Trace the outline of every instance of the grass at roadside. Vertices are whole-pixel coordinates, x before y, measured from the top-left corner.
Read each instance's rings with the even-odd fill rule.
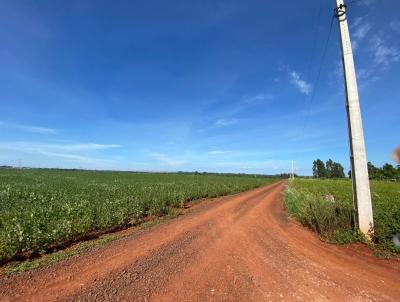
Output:
[[[285,193],[285,206],[290,214],[296,218],[304,225],[319,233],[322,239],[331,242],[341,244],[360,241],[364,241],[363,236],[358,232],[354,230],[354,213],[352,203],[352,199],[351,182],[347,180],[327,180],[305,179],[298,179],[289,183],[289,185]],[[378,255],[385,257],[390,257],[400,253],[400,247],[396,246],[393,241],[393,236],[400,233],[400,184],[394,183],[373,181],[371,184],[371,192],[373,204],[374,218],[374,233],[371,244]]]
[[[121,232],[106,234],[91,240],[79,242],[72,246],[65,249],[48,254],[40,255],[36,258],[23,261],[13,261],[6,264],[0,272],[0,274],[6,274],[8,275],[42,268],[66,259],[83,254],[84,253],[104,246],[118,239],[124,238],[128,236],[132,233],[131,231],[127,232]],[[182,214],[182,209],[172,209],[167,215],[159,217],[153,217],[146,221],[138,225],[137,229],[146,229],[168,220],[176,218]],[[134,233],[135,229],[132,230]]]
[[[12,262],[4,266],[3,272],[6,274],[10,274],[19,273],[35,269],[41,268],[60,261],[83,253],[104,245],[115,240],[120,237],[114,234],[108,234],[97,239],[78,243],[75,247],[64,250],[58,251],[48,255],[34,259],[30,261],[17,262]]]

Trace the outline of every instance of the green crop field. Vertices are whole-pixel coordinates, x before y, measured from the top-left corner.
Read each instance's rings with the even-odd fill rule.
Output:
[[[272,178],[249,176],[143,173],[76,171],[44,170],[27,170],[5,169],[0,171],[0,263],[20,255],[45,252],[57,247],[69,241],[81,238],[86,234],[117,227],[124,227],[141,222],[144,217],[151,215],[161,216],[167,214],[171,209],[181,207],[188,201],[206,197],[215,197],[243,191],[276,181]]]
[[[353,231],[354,222],[353,215],[351,182],[348,180],[327,180],[305,179],[298,179],[291,182],[286,192],[285,205],[289,213],[297,218],[304,224],[321,234],[322,238],[339,243],[345,243],[355,241],[362,239],[358,234]],[[400,183],[373,181],[371,183],[371,192],[373,204],[374,218],[374,232],[373,241],[378,251],[390,254],[399,253],[400,248],[393,243],[393,236],[400,233]]]

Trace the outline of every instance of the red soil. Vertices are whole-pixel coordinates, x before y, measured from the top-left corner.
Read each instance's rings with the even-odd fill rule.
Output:
[[[72,258],[43,269],[9,277],[0,276],[0,301],[53,301],[57,300],[86,301],[309,301],[400,301],[400,262],[396,260],[380,260],[372,256],[365,245],[336,246],[321,242],[316,235],[288,218],[283,206],[282,193],[286,183],[281,182],[243,193],[212,200],[206,200],[193,208],[185,215],[165,223],[132,234],[107,246],[77,257]]]

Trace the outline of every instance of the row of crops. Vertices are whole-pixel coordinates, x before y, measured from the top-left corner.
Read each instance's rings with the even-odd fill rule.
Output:
[[[206,197],[215,197],[243,191],[276,181],[270,178],[243,176],[169,174],[79,171],[39,170],[0,170],[0,263],[13,258],[17,255],[45,252],[64,243],[94,232],[115,227],[123,227],[140,222],[145,217],[149,215],[165,215],[173,208],[181,207],[188,201]]]
[[[354,213],[352,203],[352,195],[351,182],[348,180],[327,180],[305,179],[298,179],[291,182],[286,192],[285,201],[285,205],[290,214],[298,218],[303,224],[308,226],[320,234],[325,239],[339,243],[345,243],[359,240],[363,240],[358,233],[354,231]],[[374,231],[373,242],[379,253],[386,255],[394,254],[400,252],[400,247],[394,244],[394,236],[400,233],[400,183],[373,181],[371,183],[371,193],[373,205],[374,225]]]

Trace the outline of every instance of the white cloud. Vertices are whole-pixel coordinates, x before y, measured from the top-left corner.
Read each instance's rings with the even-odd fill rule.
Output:
[[[360,25],[363,20],[363,17],[358,17],[354,19],[352,26],[356,27]]]
[[[397,62],[400,60],[400,52],[398,48],[392,46],[388,46],[382,35],[375,34],[370,40],[370,44],[371,46],[370,48],[373,54],[375,63],[384,67],[388,66],[390,63]]]
[[[63,158],[64,160],[82,163],[89,164],[110,164],[115,162],[113,160],[103,159],[85,156],[80,155],[76,154],[72,154],[62,153],[52,152],[40,151],[39,153],[47,156],[54,157]]]
[[[370,47],[375,63],[377,64],[386,66],[392,62],[397,62],[400,58],[400,52],[398,48],[392,46],[388,46],[386,41],[382,33],[378,34],[375,34],[369,39]],[[354,30],[353,35],[353,49],[357,50],[367,35],[371,32],[372,28],[371,24],[366,21],[363,17],[357,17],[352,25]],[[394,20],[389,23],[389,27],[394,30],[400,30],[400,23],[398,20]]]
[[[207,152],[209,155],[219,155],[226,154],[231,152],[233,151],[227,150],[214,150]]]
[[[224,127],[226,127],[231,126],[237,123],[238,121],[237,119],[233,118],[229,119],[219,119],[215,122],[215,126]]]
[[[374,32],[374,26],[363,17],[357,17],[351,25],[353,41],[352,42],[353,50],[356,51],[359,49],[367,50],[368,54],[372,58],[368,60],[368,64],[361,67],[358,71],[357,77],[360,81],[360,88],[377,81],[381,79],[379,73],[385,69],[391,64],[400,60],[400,50],[396,47],[392,45],[389,45],[388,41],[397,41],[389,36],[392,32],[388,31],[378,33]],[[385,27],[389,27],[395,31],[397,20],[394,20]],[[366,1],[367,5],[372,2]]]
[[[44,143],[21,141],[13,141],[9,142],[0,142],[0,149],[21,152],[31,154],[36,154],[43,155],[48,157],[52,157],[61,158],[67,161],[74,162],[75,164],[104,165],[108,165],[114,163],[114,160],[98,158],[79,153],[78,152],[95,150],[108,148],[118,146],[116,145],[105,145],[89,143],[85,144],[56,144]]]
[[[180,166],[188,162],[185,160],[180,160],[174,159],[163,153],[151,153],[150,156],[151,157],[156,160],[164,164],[171,166]]]
[[[372,28],[372,27],[369,23],[365,22],[364,23],[360,23],[356,28],[353,34],[353,37],[358,40],[364,39],[365,37]]]
[[[80,144],[72,144],[68,145],[60,144],[56,144],[48,145],[52,148],[66,150],[74,151],[85,150],[100,150],[113,148],[117,148],[121,147],[121,145],[113,144],[106,144],[88,143],[84,143]]]
[[[0,126],[13,129],[29,132],[44,134],[55,134],[59,131],[57,129],[39,126],[30,125],[16,124],[10,123],[0,122]]]
[[[357,73],[357,77],[358,79],[363,81],[364,85],[366,83],[375,82],[381,79],[380,78],[380,77],[376,75],[375,74],[372,70],[364,69],[366,68],[360,68]]]
[[[289,168],[291,163],[291,160],[280,160],[268,159],[270,160],[260,161],[256,161],[234,162],[217,162],[215,165],[219,167],[233,168],[237,169],[250,170],[256,171],[263,170],[280,170]]]
[[[10,142],[0,142],[0,148],[5,149],[23,151],[31,151],[52,150],[71,151],[96,150],[100,150],[104,149],[121,147],[120,145],[110,144],[81,143],[77,144],[61,144],[43,143],[24,141],[12,141]]]
[[[312,89],[312,88],[311,84],[307,83],[305,80],[301,79],[300,74],[295,71],[290,71],[289,74],[291,81],[291,83],[295,85],[299,90],[302,94],[308,95],[311,93]]]
[[[352,35],[353,39],[352,44],[353,50],[356,51],[359,47],[362,41],[372,29],[372,27],[369,23],[365,21],[363,17],[357,17],[351,26],[353,30],[353,34]]]

